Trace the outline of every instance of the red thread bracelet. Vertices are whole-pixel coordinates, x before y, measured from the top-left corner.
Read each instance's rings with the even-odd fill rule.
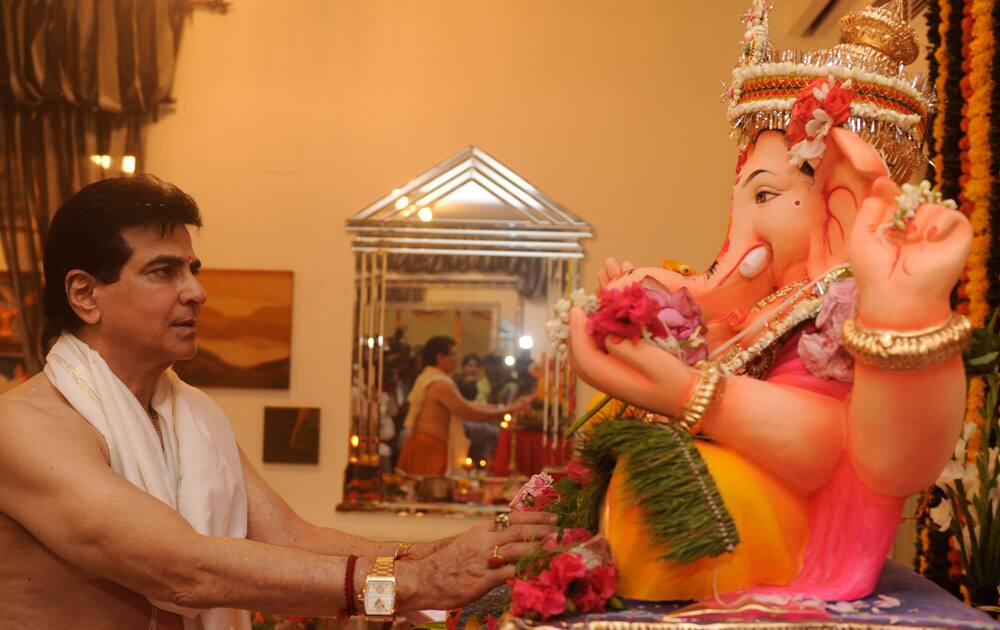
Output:
[[[347,558],[345,573],[344,593],[345,599],[345,607],[342,612],[344,618],[349,619],[357,614],[356,600],[354,588],[354,576],[356,563],[359,558],[355,555],[349,555]]]

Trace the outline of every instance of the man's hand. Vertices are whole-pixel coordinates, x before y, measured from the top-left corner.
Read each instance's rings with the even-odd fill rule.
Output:
[[[518,398],[513,402],[511,412],[517,414],[525,413],[531,410],[531,406],[535,396],[528,394],[530,395],[525,395]]]
[[[421,560],[404,560],[396,562],[399,610],[448,609],[464,605],[476,599],[495,587],[514,577],[514,563],[526,554],[537,549],[539,540],[546,535],[556,531],[554,514],[542,512],[513,512],[509,514],[510,527],[495,532],[493,523],[481,523],[455,538],[445,547]],[[489,569],[489,559],[495,548],[507,564],[497,569]]]

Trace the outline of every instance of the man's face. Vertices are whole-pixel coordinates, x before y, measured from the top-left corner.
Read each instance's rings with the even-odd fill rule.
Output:
[[[96,332],[110,346],[126,347],[152,362],[166,364],[194,357],[197,351],[196,326],[201,306],[206,302],[206,293],[196,277],[201,264],[195,256],[187,227],[179,226],[163,236],[157,227],[128,228],[122,231],[122,236],[134,253],[124,266],[117,282],[98,286],[95,295],[101,317]]]
[[[450,373],[454,371],[457,365],[457,354],[456,347],[453,345],[449,347],[448,354],[441,354],[437,355],[437,367],[446,373]]]
[[[468,360],[463,366],[463,372],[466,377],[471,378],[478,378],[480,373],[480,366],[478,361],[472,360]]]

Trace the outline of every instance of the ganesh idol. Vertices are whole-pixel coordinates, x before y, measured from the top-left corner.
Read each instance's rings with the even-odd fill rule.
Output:
[[[657,520],[635,496],[628,460],[617,460],[598,517],[621,574],[619,595],[646,600],[736,600],[761,593],[843,601],[872,593],[897,529],[905,498],[931,486],[950,458],[964,415],[965,379],[961,355],[972,334],[969,320],[952,312],[949,298],[969,254],[973,231],[965,217],[926,185],[901,187],[922,164],[921,146],[933,100],[929,89],[903,71],[918,55],[917,39],[895,3],[863,9],[841,18],[842,42],[827,51],[777,51],[769,41],[767,7],[760,1],[749,11],[742,55],[728,91],[728,119],[739,141],[728,231],[720,253],[708,271],[696,276],[685,268],[641,267],[609,259],[598,276],[605,290],[652,284],[689,295],[702,311],[708,360],[693,364],[655,344],[610,337],[596,341],[583,310],[570,312],[570,361],[581,378],[650,422],[683,429],[710,475],[736,535],[723,552],[684,563],[668,559],[672,542],[652,533]]]

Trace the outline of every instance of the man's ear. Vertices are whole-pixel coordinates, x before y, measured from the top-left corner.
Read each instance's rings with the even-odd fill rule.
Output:
[[[65,279],[65,289],[69,305],[84,324],[92,325],[98,323],[101,317],[100,310],[97,304],[96,291],[99,284],[96,278],[86,271],[75,269],[68,272]]]

